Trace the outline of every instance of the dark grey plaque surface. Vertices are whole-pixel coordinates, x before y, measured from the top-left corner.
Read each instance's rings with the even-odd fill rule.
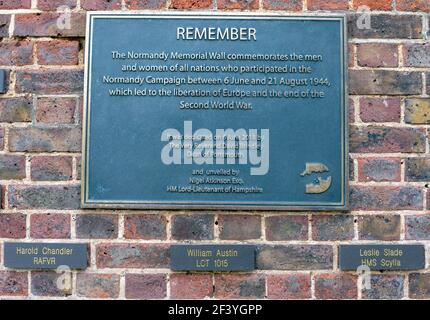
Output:
[[[66,266],[72,269],[83,269],[87,268],[88,262],[87,244],[53,243],[4,243],[4,264],[6,268],[21,269],[55,269],[61,266]]]
[[[249,271],[255,269],[255,246],[249,245],[173,245],[171,248],[171,269],[178,271]]]
[[[383,245],[370,244],[368,245],[339,245],[339,268],[342,270],[355,270],[362,265],[368,266],[372,270],[412,270],[423,269],[425,266],[425,249],[423,245],[395,245],[397,244]]]

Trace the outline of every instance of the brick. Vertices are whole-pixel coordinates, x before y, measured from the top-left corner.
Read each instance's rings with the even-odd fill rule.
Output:
[[[78,114],[76,118],[78,119],[76,119],[79,124],[81,124],[83,123],[84,109],[83,104],[84,106],[84,97],[80,96],[78,99],[78,108],[77,112]]]
[[[25,166],[26,160],[25,156],[19,156],[0,154],[0,180],[18,180],[26,178]]]
[[[127,299],[162,299],[166,297],[167,285],[166,276],[162,274],[127,274],[125,278],[125,295]]]
[[[22,41],[0,42],[0,65],[14,66],[18,66],[29,65],[33,64],[33,42],[26,40]]]
[[[80,180],[81,178],[81,165],[82,167],[81,161],[81,157],[77,157],[76,160],[76,166],[77,176],[77,180]]]
[[[224,215],[220,215],[218,219],[219,227],[219,236],[221,240],[240,240],[259,239],[261,236],[261,216],[252,215],[243,215],[228,214]]]
[[[120,10],[121,8],[121,0],[81,0],[81,7],[86,10]]]
[[[4,137],[5,133],[4,128],[0,128],[0,150],[3,150],[4,148]]]
[[[72,157],[60,156],[53,157],[51,156],[36,156],[31,158],[31,179],[34,181],[66,181],[72,179],[72,166],[73,164]]]
[[[26,128],[11,128],[9,132],[9,149],[13,152],[79,152],[81,149],[81,141],[82,137],[80,128],[44,128],[28,127]]]
[[[58,40],[53,40],[49,41],[37,42],[37,57],[39,65],[78,65],[79,47],[80,46],[78,41]]]
[[[170,8],[173,9],[205,9],[212,8],[213,6],[213,1],[211,0],[171,0],[171,3]]]
[[[349,180],[351,181],[355,181],[354,164],[354,159],[352,159],[349,155]]]
[[[8,37],[9,35],[9,28],[11,16],[9,15],[0,15],[0,37]]]
[[[35,186],[23,185],[16,185],[14,186],[9,186],[9,205],[11,208],[26,209],[58,209],[62,210],[73,209],[80,209],[80,186],[72,185],[67,185],[43,186],[39,185]]]
[[[360,216],[358,220],[359,240],[370,240],[393,241],[400,240],[401,222],[399,215],[371,215],[367,216]]]
[[[118,237],[118,215],[92,214],[82,214],[77,216],[76,223],[76,234],[77,238],[84,239],[113,239]]]
[[[31,238],[40,239],[69,239],[71,236],[71,230],[70,215],[66,214],[54,214],[48,213],[46,214],[35,214],[31,215],[30,220],[30,234]]]
[[[430,273],[413,273],[409,274],[409,297],[413,299],[430,299]]]
[[[263,274],[215,274],[215,297],[218,299],[256,299],[265,297],[265,287],[266,283],[265,278]]]
[[[406,216],[405,219],[406,231],[405,229],[406,239],[409,240],[430,240],[430,215],[418,215],[416,216]]]
[[[351,43],[348,43],[348,67],[350,68],[354,67],[355,63],[355,45]]]
[[[402,11],[419,11],[430,12],[430,2],[427,0],[397,0],[397,10]]]
[[[359,99],[360,111],[360,117],[363,122],[400,122],[401,107],[400,106],[400,98],[366,98],[364,97]]]
[[[2,0],[4,1],[0,1],[0,10],[17,9],[30,9],[31,7],[31,0]]]
[[[120,286],[120,276],[115,274],[84,273],[78,273],[77,276],[76,289],[76,293],[78,297],[85,297],[95,299],[113,299],[118,298],[119,294]]]
[[[82,70],[77,70],[61,69],[57,70],[51,69],[45,70],[18,70],[16,76],[16,91],[19,93],[55,94],[65,94],[82,93],[83,89],[84,74]]]
[[[264,9],[273,10],[277,10],[296,11],[302,11],[303,5],[303,0],[263,0],[263,7]]]
[[[131,10],[150,9],[161,9],[165,8],[166,4],[166,0],[125,0],[126,7]]]
[[[147,214],[145,215],[129,215],[125,217],[124,236],[127,239],[143,239],[147,240],[156,239],[164,240],[167,238],[166,229],[167,221],[166,217],[161,215],[155,214]]]
[[[212,240],[214,231],[214,216],[210,214],[194,214],[190,215],[177,215],[173,216],[172,221],[172,238],[176,240]]]
[[[350,94],[357,95],[418,95],[422,93],[422,77],[420,72],[409,72],[385,70],[350,70],[349,75]]]
[[[354,9],[358,9],[361,7],[367,7],[371,10],[390,11],[392,8],[392,0],[354,0],[353,3],[353,7]]]
[[[211,298],[213,295],[213,285],[212,274],[191,274],[180,273],[176,274],[171,274],[170,279],[170,299],[200,299]]]
[[[37,102],[36,113],[36,121],[42,123],[69,124],[74,123],[75,119],[75,111],[77,103],[75,98],[42,97],[44,98],[38,98]]]
[[[259,8],[259,0],[217,0],[217,3],[218,9],[223,10],[235,10],[239,9],[244,10],[255,10]]]
[[[265,226],[266,224],[266,236],[267,240],[272,241],[304,240],[308,239],[308,216],[281,216],[276,216],[266,217]]]
[[[403,49],[404,61],[405,66],[416,67],[430,67],[430,46],[427,42],[422,44],[405,44]]]
[[[10,98],[0,98],[0,122],[5,122],[9,123],[18,122],[31,122],[32,105],[32,101],[27,97],[14,97]]]
[[[107,244],[101,244],[97,245],[96,250],[97,267],[100,268],[170,268],[170,259],[169,246],[162,244],[119,244],[109,243]]]
[[[416,98],[412,99],[405,99],[405,122],[412,124],[430,124],[430,98]]]
[[[38,0],[37,3],[37,8],[41,10],[48,11],[57,11],[58,8],[63,6],[67,6],[68,8],[72,9],[76,8],[77,0]]]
[[[310,274],[303,273],[299,273],[295,274],[267,274],[267,299],[279,299],[283,300],[290,299],[298,299],[302,300],[311,298],[311,278]]]
[[[350,152],[355,153],[388,153],[392,152],[415,153],[424,153],[426,148],[425,133],[422,129],[416,128],[401,128],[391,127],[373,126],[361,127],[351,126],[350,133]]]
[[[55,12],[45,12],[41,13],[30,13],[16,14],[15,21],[14,36],[23,37],[85,37],[85,23],[86,17],[84,13],[70,13],[70,27],[65,23],[63,14]]]
[[[366,288],[363,288],[362,293],[362,298],[367,299],[402,299],[404,296],[404,276],[398,275],[384,275],[372,274],[370,281],[371,287],[368,291]]]
[[[31,291],[33,295],[38,296],[50,296],[48,297],[57,296],[67,296],[71,295],[71,288],[59,289],[57,284],[58,278],[65,274],[57,273],[54,271],[43,271],[39,272],[32,272],[31,277]]]
[[[19,213],[8,214],[0,214],[0,238],[17,239],[21,239],[26,237],[26,215]],[[1,284],[0,286],[0,292],[1,290]]]
[[[423,196],[421,188],[409,187],[399,187],[389,186],[385,187],[377,186],[352,186],[350,189],[350,209],[353,210],[421,210],[423,206]]]
[[[350,7],[349,6],[348,0],[308,0],[307,2],[307,6],[308,10],[346,10]]]
[[[426,200],[427,204],[427,210],[430,210],[430,193],[427,189],[427,195],[426,199],[427,201]]]
[[[355,275],[345,274],[328,273],[326,274],[319,274],[315,275],[315,297],[318,299],[357,299],[357,278]]]
[[[28,293],[28,281],[27,272],[4,271],[0,271],[0,296],[26,296]]]
[[[257,259],[257,268],[264,270],[309,270],[332,269],[333,265],[333,253],[332,246],[326,245],[261,245],[256,249]]]
[[[354,123],[355,121],[355,103],[353,99],[349,98],[348,102],[348,109],[349,115],[348,113],[349,119],[349,123]]]
[[[341,240],[351,240],[354,236],[354,217],[347,215],[312,215],[312,235],[313,239],[318,241]]]
[[[396,44],[381,44],[367,43],[365,44],[357,44],[357,57],[358,65],[364,67],[398,67],[398,48]]]
[[[369,29],[362,25],[363,13],[348,14],[348,32],[350,38],[393,39],[421,39],[423,36],[422,26],[423,27],[421,16],[415,15],[401,15],[379,14],[371,14],[370,19],[371,24]]]
[[[427,95],[430,95],[430,74],[428,71],[426,74],[425,72],[426,78],[426,91]],[[430,23],[429,21],[429,25],[430,27]]]
[[[401,177],[401,162],[399,158],[389,158],[385,159],[381,158],[365,158],[361,159],[358,159],[358,180],[364,182],[374,181],[377,182],[396,181],[400,181]]]
[[[420,182],[418,181],[427,182],[430,180],[430,157],[425,158],[406,158],[405,179],[407,181],[409,181]]]

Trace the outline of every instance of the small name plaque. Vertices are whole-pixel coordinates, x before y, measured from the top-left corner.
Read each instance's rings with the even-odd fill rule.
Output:
[[[61,266],[65,266],[71,269],[85,269],[88,264],[87,244],[52,243],[4,243],[4,263],[6,268],[21,269],[55,269]]]
[[[0,69],[0,94],[2,94],[6,93],[6,71],[2,69]]]
[[[177,271],[249,271],[255,269],[255,247],[251,245],[173,245],[171,248],[171,269]]]
[[[423,245],[378,245],[371,244],[367,245],[339,245],[339,268],[342,270],[355,270],[360,266],[367,266],[372,270],[412,270],[423,269],[425,266],[425,250]]]

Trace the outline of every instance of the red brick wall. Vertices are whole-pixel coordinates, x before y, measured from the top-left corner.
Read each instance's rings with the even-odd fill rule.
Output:
[[[430,298],[429,250],[430,246],[430,165],[429,142],[430,106],[430,63],[429,22],[430,2],[425,0],[171,0],[9,0],[0,2],[0,68],[8,70],[8,92],[0,97],[0,181],[3,199],[0,215],[0,251],[5,240],[86,242],[90,244],[90,267],[82,272],[73,272],[72,288],[63,292],[56,287],[56,272],[17,271],[5,269],[0,255],[0,298],[21,297],[45,298],[54,297],[127,299],[168,298],[252,298],[293,299]],[[314,12],[322,10],[349,12],[350,88],[350,165],[350,213],[280,212],[251,212],[80,210],[80,165],[85,19],[85,10],[133,10],[137,9],[165,10],[173,9],[238,10],[296,12]],[[338,244],[367,242],[422,243],[427,247],[426,269],[419,272],[389,272],[372,274],[372,290],[362,290],[355,273],[338,271]],[[169,244],[185,241],[196,243],[252,243],[258,245],[257,272],[232,274],[198,274],[172,273],[169,268]],[[370,29],[359,29],[357,23],[363,16],[362,5],[372,9]],[[63,5],[71,7],[71,30],[57,27],[57,19],[67,12]]]

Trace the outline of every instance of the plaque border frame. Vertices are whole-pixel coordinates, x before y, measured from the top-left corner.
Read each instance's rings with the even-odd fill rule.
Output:
[[[288,14],[270,11],[262,12],[221,12],[199,11],[192,12],[170,11],[158,12],[146,11],[87,11],[86,22],[84,83],[82,133],[81,178],[81,208],[118,209],[168,209],[177,210],[186,209],[195,210],[199,209],[228,210],[271,210],[278,211],[282,210],[299,211],[313,210],[318,211],[349,211],[349,181],[348,177],[349,167],[349,131],[348,126],[349,122],[348,101],[348,46],[347,13],[308,13]],[[96,18],[120,19],[127,18],[141,19],[150,18],[166,19],[170,18],[197,19],[243,19],[258,20],[262,19],[291,20],[336,20],[340,22],[341,47],[341,98],[342,102],[341,111],[341,139],[343,156],[341,177],[342,181],[342,197],[340,202],[274,202],[260,201],[248,202],[240,201],[236,202],[204,201],[158,201],[108,200],[89,200],[88,195],[88,163],[90,127],[89,113],[90,107],[90,94],[91,76],[90,72],[92,60],[92,37],[93,33],[92,24]]]

